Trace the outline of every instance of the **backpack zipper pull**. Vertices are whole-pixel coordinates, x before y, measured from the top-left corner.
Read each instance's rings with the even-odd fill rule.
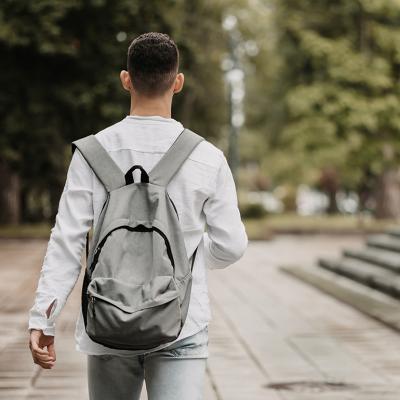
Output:
[[[95,297],[91,295],[88,295],[91,297],[89,297],[91,305],[92,313],[93,317],[97,316],[96,315],[95,310]]]

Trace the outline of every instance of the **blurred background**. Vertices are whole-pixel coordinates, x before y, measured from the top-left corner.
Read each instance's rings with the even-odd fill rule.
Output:
[[[155,30],[170,34],[180,49],[181,70],[185,75],[185,90],[174,97],[173,117],[221,148],[227,157],[236,183],[240,209],[250,241],[249,250],[232,273],[218,270],[211,279],[211,298],[215,307],[211,344],[215,355],[208,368],[207,399],[317,399],[325,391],[331,393],[329,399],[359,398],[353,393],[369,394],[373,400],[398,399],[400,363],[382,344],[398,345],[399,311],[400,232],[396,229],[400,216],[400,2],[389,0],[145,0],[3,0],[0,4],[0,254],[4,296],[0,317],[8,327],[0,336],[14,335],[14,341],[1,339],[0,362],[0,398],[11,398],[23,387],[21,398],[47,398],[33,389],[39,372],[32,381],[30,358],[23,349],[26,336],[21,336],[51,229],[53,225],[71,156],[71,142],[112,124],[129,114],[129,95],[120,87],[119,71],[126,68],[127,47],[132,39],[142,33]],[[60,324],[62,332],[71,334],[79,295],[72,299]],[[229,350],[238,355],[247,384],[232,371],[226,376]],[[301,270],[321,257],[336,257],[345,246],[361,247],[359,251],[345,250],[339,262],[319,260],[320,268]],[[65,338],[63,356],[79,373],[82,360],[71,356],[72,343]],[[255,284],[242,294],[236,284],[247,279]],[[16,302],[11,293],[17,290],[25,292]],[[308,391],[306,397],[281,394]],[[231,349],[222,346],[220,340],[235,343]],[[61,399],[61,383],[52,387]],[[16,358],[14,373],[5,372]],[[57,379],[72,377],[65,370]],[[299,268],[281,270],[288,263]],[[302,339],[306,336],[319,338],[309,342]],[[359,389],[368,381],[368,389]]]
[[[249,235],[255,239],[267,237],[270,231],[308,229],[350,229],[382,227],[376,219],[395,221],[400,215],[399,131],[400,7],[391,1],[325,1],[223,0],[151,1],[59,0],[30,2],[5,0],[0,6],[1,86],[0,180],[2,187],[0,198],[0,221],[9,234],[20,234],[33,225],[37,234],[47,235],[49,226],[54,220],[70,157],[71,140],[93,133],[129,114],[129,99],[120,86],[119,71],[125,68],[127,47],[133,38],[146,31],[161,31],[170,34],[178,44],[181,54],[181,69],[186,75],[185,91],[174,98],[173,117],[223,148],[236,178],[241,209],[245,219],[262,221],[257,230],[249,223]],[[12,226],[18,226],[18,232],[12,232]]]

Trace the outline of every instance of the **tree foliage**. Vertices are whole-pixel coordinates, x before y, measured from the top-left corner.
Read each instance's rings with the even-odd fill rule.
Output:
[[[334,2],[326,0],[279,0],[270,3],[273,16],[269,30],[274,32],[269,38],[273,45],[273,49],[259,53],[261,65],[265,65],[268,72],[259,84],[258,97],[265,96],[268,100],[267,106],[256,110],[252,123],[261,131],[269,150],[262,163],[267,174],[272,175],[276,183],[284,181],[318,183],[322,170],[329,168],[337,171],[341,187],[359,190],[369,181],[376,185],[383,173],[399,164],[400,158],[399,130],[400,126],[400,99],[399,84],[400,62],[400,3],[387,0],[341,0]]]
[[[225,122],[224,90],[220,59],[225,47],[225,36],[220,24],[224,3],[220,1],[170,0],[137,1],[123,0],[3,0],[0,5],[0,52],[2,63],[0,78],[2,89],[0,93],[0,159],[19,175],[22,187],[21,194],[24,220],[41,219],[45,211],[40,198],[50,198],[50,217],[54,217],[65,176],[65,170],[70,158],[70,141],[95,132],[123,118],[129,111],[129,97],[120,86],[119,71],[126,68],[127,47],[131,39],[146,31],[159,31],[167,33],[177,42],[181,55],[181,71],[185,73],[185,90],[174,99],[173,117],[207,137],[218,138]],[[37,207],[37,216],[30,205],[32,199]]]

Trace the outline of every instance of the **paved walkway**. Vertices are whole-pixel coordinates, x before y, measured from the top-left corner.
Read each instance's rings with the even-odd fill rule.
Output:
[[[208,272],[213,318],[210,328],[210,356],[207,369],[206,400],[398,400],[400,387],[400,358],[397,351],[400,346],[400,335],[338,301],[278,270],[277,265],[296,262],[307,266],[316,256],[337,254],[341,246],[361,245],[361,238],[315,236],[295,237],[285,236],[271,242],[251,242],[244,258],[236,264],[224,270]],[[73,334],[79,302],[80,281],[75,289],[57,324],[56,348],[57,352],[57,365],[52,371],[42,370],[31,362],[26,329],[26,320],[47,242],[43,241],[27,241],[23,243],[9,240],[0,242],[0,399],[29,399],[54,400],[87,399],[85,358],[74,349]]]

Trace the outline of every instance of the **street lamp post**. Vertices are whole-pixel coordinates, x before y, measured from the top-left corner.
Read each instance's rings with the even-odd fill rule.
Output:
[[[224,60],[223,67],[228,90],[229,120],[228,157],[228,162],[232,172],[236,185],[238,184],[237,179],[237,172],[240,160],[239,155],[238,140],[240,129],[244,123],[243,100],[245,92],[244,87],[244,74],[240,64],[239,47],[241,40],[240,33],[236,27],[237,23],[236,17],[232,15],[227,15],[223,22],[223,28],[228,32],[229,48],[229,54],[228,58]]]

